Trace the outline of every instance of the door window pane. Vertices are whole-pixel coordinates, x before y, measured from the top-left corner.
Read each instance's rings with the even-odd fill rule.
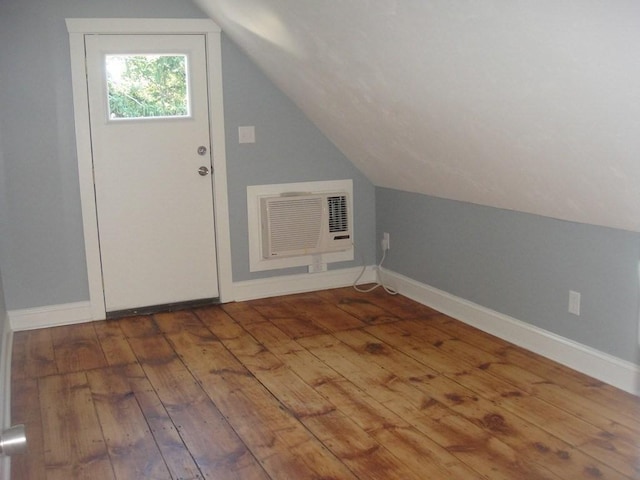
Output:
[[[187,55],[148,55],[106,55],[107,84],[109,119],[124,119],[170,117],[188,117],[190,113],[187,74]]]

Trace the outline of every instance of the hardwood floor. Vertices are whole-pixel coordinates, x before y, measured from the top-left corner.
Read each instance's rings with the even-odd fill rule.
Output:
[[[13,349],[13,423],[26,423],[30,452],[12,458],[12,479],[293,479],[640,479],[640,399],[483,333],[400,296],[390,296],[380,290],[364,295],[348,288],[139,317],[15,333]]]

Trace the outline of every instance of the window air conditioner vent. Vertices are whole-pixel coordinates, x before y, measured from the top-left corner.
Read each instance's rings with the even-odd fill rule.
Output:
[[[261,214],[262,252],[263,258],[269,258],[315,254],[347,250],[351,247],[352,239],[351,227],[349,224],[348,197],[346,192],[323,194],[284,194],[272,197],[260,198]]]
[[[329,230],[331,233],[348,231],[349,227],[348,223],[347,200],[346,196],[340,195],[342,196],[333,196],[327,197],[327,201],[329,210]]]

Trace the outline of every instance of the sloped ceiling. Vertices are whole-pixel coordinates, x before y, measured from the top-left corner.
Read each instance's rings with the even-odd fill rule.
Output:
[[[195,0],[224,30],[375,185],[597,225],[640,231],[640,3],[636,0],[544,0],[540,1],[456,0]]]

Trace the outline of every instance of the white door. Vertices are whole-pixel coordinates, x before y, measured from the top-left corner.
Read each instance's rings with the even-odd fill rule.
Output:
[[[215,243],[205,47],[205,37],[201,35],[87,35],[85,39],[91,138],[98,229],[106,311],[111,312],[219,297]]]

